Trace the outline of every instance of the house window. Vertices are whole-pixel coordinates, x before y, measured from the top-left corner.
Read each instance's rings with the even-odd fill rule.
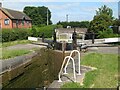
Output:
[[[9,25],[9,19],[5,19],[4,21],[5,25]]]
[[[26,21],[27,25],[29,25],[29,21]]]

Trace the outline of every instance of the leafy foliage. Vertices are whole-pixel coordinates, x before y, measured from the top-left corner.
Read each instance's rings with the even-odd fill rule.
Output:
[[[47,26],[40,27],[38,26],[33,26],[32,30],[31,33],[32,31],[32,36],[37,37],[41,37],[44,32],[45,38],[51,38],[53,34],[54,29],[56,28],[63,27],[60,25],[49,25]]]
[[[119,34],[120,33],[119,28],[120,24],[120,20],[119,19],[115,19],[114,21],[113,19],[113,26],[111,28],[113,29],[113,33]]]
[[[60,21],[56,24],[61,25],[63,25],[64,28],[68,27],[66,26],[71,26],[72,28],[77,27],[84,28],[88,28],[89,26],[89,21],[74,22],[73,21],[71,22],[60,22]]]
[[[6,42],[18,40],[23,40],[29,38],[27,37],[31,35],[31,34],[29,29],[2,29],[2,31],[0,33],[2,33],[2,42]]]
[[[51,14],[50,10],[46,7],[42,6],[43,7],[32,7],[28,6],[24,8],[23,12],[27,14],[32,20],[33,22],[32,21],[33,25],[45,24],[44,25],[48,24],[47,23],[47,9],[48,11],[48,18],[49,24],[52,24],[52,21],[50,20],[51,18]]]
[[[41,37],[44,32],[45,38],[51,38],[53,34],[54,29],[56,28],[63,27],[60,25],[49,25],[47,26],[33,26],[32,29],[4,29],[0,31],[1,34],[2,32],[2,42],[6,42],[18,40],[24,40],[28,38],[28,36],[39,37]]]
[[[113,26],[120,26],[120,20],[119,19],[115,19],[113,22]]]
[[[93,19],[90,23],[89,31],[95,32],[96,33],[100,35],[98,36],[99,38],[112,37],[113,36],[113,32],[111,28],[110,30],[110,26],[114,25],[113,24],[113,19],[112,15],[113,15],[112,9],[111,9],[105,5],[101,7],[101,9],[100,7],[98,11],[96,11],[96,14]]]
[[[106,14],[107,15],[112,18],[110,19],[113,19],[113,13],[112,9],[111,9],[105,5],[103,5],[100,9],[99,7],[97,12],[96,10],[96,15]]]

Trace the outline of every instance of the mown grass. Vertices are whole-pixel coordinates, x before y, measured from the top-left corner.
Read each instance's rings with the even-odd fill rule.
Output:
[[[35,51],[38,49],[40,48],[33,48],[29,50],[25,49],[21,49],[15,50],[17,49],[14,50],[6,49],[6,47],[13,46],[19,44],[28,44],[32,42],[33,41],[25,40],[15,40],[17,41],[5,42],[1,44],[0,45],[0,59],[7,59],[12,58],[18,56],[19,56],[30,53],[30,52]]]
[[[112,54],[104,54],[96,53],[93,53],[86,55],[83,59],[81,63],[83,65],[94,67],[95,67],[98,69],[87,73],[86,73],[83,84],[85,85],[81,86],[79,87],[82,88],[80,87],[89,88],[92,86],[92,88],[116,88],[118,83],[118,55]],[[73,83],[69,84],[70,83],[63,85],[62,88],[69,88],[73,86],[75,89],[74,85],[75,86]]]
[[[0,45],[0,48],[2,48],[15,45],[20,44],[24,44],[31,43],[31,41],[27,40],[18,40],[14,41],[6,42],[2,43],[2,45]]]
[[[72,82],[74,83],[68,82],[70,83],[66,83],[62,86],[62,90],[64,90],[65,89],[66,90],[67,87],[69,89],[72,88],[82,88],[82,85],[81,87],[79,83],[76,83]]]
[[[17,50],[9,50],[3,49],[2,52],[2,57],[0,59],[4,59],[2,60],[12,58],[18,56],[19,56],[30,53],[31,52],[33,51],[21,49]]]

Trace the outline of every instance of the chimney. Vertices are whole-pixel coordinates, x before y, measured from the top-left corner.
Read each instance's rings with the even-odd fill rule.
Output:
[[[2,7],[2,3],[0,1],[0,7]]]

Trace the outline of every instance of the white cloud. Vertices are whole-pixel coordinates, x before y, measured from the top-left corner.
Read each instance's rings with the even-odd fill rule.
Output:
[[[78,3],[65,3],[67,4],[57,5],[48,5],[49,8],[56,10],[62,10],[71,8],[76,7],[80,4]]]

